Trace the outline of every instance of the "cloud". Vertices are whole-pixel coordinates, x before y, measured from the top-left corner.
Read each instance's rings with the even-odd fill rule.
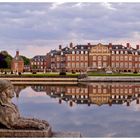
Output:
[[[65,44],[64,46],[68,44],[68,42],[74,41],[75,44],[82,44],[83,42],[87,43],[87,41],[94,42],[98,41],[107,43],[112,42],[121,42],[119,43],[130,41],[135,44],[138,43],[139,36],[140,32],[140,20],[139,13],[140,3],[1,3],[0,6],[0,44],[2,44],[1,49],[7,49],[13,56],[14,54],[15,48],[21,50],[23,54],[27,54],[28,57],[32,57],[37,54],[43,54],[44,51],[40,51],[45,49],[47,51],[51,49],[58,48],[59,43]],[[30,48],[34,48],[35,51],[30,54],[28,53]],[[36,44],[34,43],[39,42]]]

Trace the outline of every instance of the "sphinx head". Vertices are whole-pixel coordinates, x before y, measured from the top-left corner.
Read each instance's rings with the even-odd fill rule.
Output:
[[[1,103],[6,102],[7,102],[12,98],[14,97],[14,86],[12,85],[10,81],[6,80],[0,80],[0,101]]]

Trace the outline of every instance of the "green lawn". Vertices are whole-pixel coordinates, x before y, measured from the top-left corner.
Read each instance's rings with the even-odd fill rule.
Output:
[[[140,73],[136,74],[132,73],[119,73],[107,74],[103,73],[103,74],[100,73],[90,72],[89,71],[88,76],[140,76]]]
[[[4,75],[6,74],[1,74],[0,76],[7,77],[76,77],[80,74],[76,73],[77,74],[68,73],[65,75],[59,75],[59,73],[44,73],[30,74],[32,73],[26,74],[24,73],[19,76],[19,75],[10,74]]]

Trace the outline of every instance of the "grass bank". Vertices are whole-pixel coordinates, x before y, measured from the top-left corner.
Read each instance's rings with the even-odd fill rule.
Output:
[[[70,77],[78,77],[79,74],[77,72],[76,74],[68,73],[65,75],[59,75],[59,73],[44,73],[30,74],[24,74],[24,73],[20,75],[8,74],[1,74],[0,77],[30,77],[28,78],[33,77],[41,77],[39,78],[44,77],[53,77],[57,78],[56,77],[60,78],[63,77],[61,78]]]
[[[134,74],[136,73],[115,73],[111,74],[101,73],[90,72],[89,71],[88,76],[140,76],[140,73]]]

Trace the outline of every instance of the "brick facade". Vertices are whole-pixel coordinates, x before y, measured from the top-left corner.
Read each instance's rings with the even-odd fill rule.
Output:
[[[105,70],[103,71],[111,70],[115,72],[140,72],[140,54],[139,45],[136,46],[136,49],[132,48],[128,42],[126,46],[120,45],[112,45],[110,42],[108,45],[104,45],[100,43],[96,45],[92,45],[89,43],[86,45],[78,45],[74,46],[71,42],[68,48],[68,46],[64,48],[60,45],[58,50],[54,50],[50,51],[47,55],[48,56],[47,63],[48,63],[47,68],[51,70],[52,71],[60,71],[65,68],[65,71],[69,72],[76,71],[74,72],[92,71]]]
[[[23,59],[19,56],[19,51],[16,51],[16,55],[13,59],[11,63],[11,69],[14,73],[23,72],[24,68],[24,63]]]
[[[30,69],[31,71],[42,72],[46,71],[46,56],[44,55],[38,55],[34,57],[30,60]]]

